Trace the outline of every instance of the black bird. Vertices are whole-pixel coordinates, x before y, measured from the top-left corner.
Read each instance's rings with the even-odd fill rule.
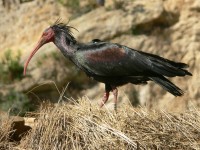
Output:
[[[128,83],[137,84],[147,84],[147,81],[153,81],[169,92],[175,96],[179,96],[183,95],[183,91],[178,87],[168,80],[166,77],[170,77],[190,75],[193,75],[185,69],[189,66],[184,63],[172,61],[153,54],[151,54],[136,50],[120,44],[114,43],[105,42],[98,39],[95,39],[88,43],[81,43],[76,40],[72,34],[71,29],[76,29],[63,23],[56,22],[56,23],[45,30],[42,35],[38,43],[34,49],[26,62],[24,66],[24,76],[26,73],[26,69],[30,60],[33,56],[43,45],[47,43],[52,42],[58,47],[65,57],[72,61],[75,65],[86,73],[90,77],[97,81],[101,82],[105,84],[105,93],[103,97],[102,101],[100,105],[102,107],[107,101],[109,97],[109,92],[112,91],[114,95],[115,110],[116,108],[118,91],[116,87],[124,85]]]

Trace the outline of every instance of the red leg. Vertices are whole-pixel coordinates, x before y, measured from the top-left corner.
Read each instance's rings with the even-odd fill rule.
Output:
[[[114,109],[116,112],[117,108],[117,101],[118,93],[118,89],[116,87],[112,86],[112,90],[114,97]]]
[[[100,108],[104,106],[107,101],[109,97],[109,93],[112,89],[110,85],[106,84],[105,85],[105,91],[102,101],[100,105]]]
[[[107,101],[109,97],[109,92],[105,92],[102,100],[100,106],[100,108],[104,106],[104,105]]]

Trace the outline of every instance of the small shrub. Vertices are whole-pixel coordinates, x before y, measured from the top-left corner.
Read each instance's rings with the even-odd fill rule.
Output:
[[[22,116],[28,111],[32,111],[34,110],[34,106],[30,103],[30,101],[26,95],[20,92],[15,91],[10,89],[8,93],[4,95],[0,95],[0,110],[6,111],[6,113],[9,109],[10,114],[13,115],[18,115]]]
[[[57,0],[59,3],[69,8],[73,11],[75,11],[79,10],[80,6],[80,1],[78,0]]]
[[[9,83],[15,80],[16,79],[21,79],[23,75],[22,73],[23,71],[23,65],[20,64],[21,55],[20,51],[18,51],[16,56],[13,56],[11,50],[9,50],[5,52],[3,57],[1,61],[0,62],[0,79],[1,83]]]
[[[74,19],[81,16],[82,15],[91,11],[92,10],[96,8],[96,4],[95,6],[96,2],[93,0],[87,0],[86,5],[82,6],[81,5],[81,1],[79,0],[57,0],[57,2],[64,6],[73,13],[72,14],[72,15],[70,19]]]
[[[123,6],[124,2],[125,1],[119,0],[114,0],[114,8],[117,9],[123,9],[123,8],[124,4]]]

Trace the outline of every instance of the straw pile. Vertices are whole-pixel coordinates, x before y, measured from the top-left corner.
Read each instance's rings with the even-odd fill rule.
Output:
[[[34,150],[39,149],[45,150],[54,149],[74,149],[78,150],[85,149],[159,149],[200,149],[200,112],[197,110],[189,111],[182,114],[170,114],[163,111],[151,111],[144,108],[135,108],[125,105],[121,105],[116,112],[108,110],[105,108],[101,109],[95,104],[89,102],[91,101],[83,99],[73,104],[66,104],[66,103],[55,105],[57,106],[52,105],[46,106],[41,108],[37,117],[37,122],[30,133],[24,137],[16,148],[19,149],[30,149]]]
[[[10,136],[14,133],[14,129],[13,131],[11,127],[12,125],[12,120],[8,115],[2,114],[0,112],[0,150],[6,150],[11,149],[15,146],[16,146],[17,143],[13,142],[10,142]]]

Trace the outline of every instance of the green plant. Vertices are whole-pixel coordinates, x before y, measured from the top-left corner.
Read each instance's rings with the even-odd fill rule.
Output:
[[[123,6],[124,2],[125,1],[119,0],[114,0],[114,8],[117,9],[123,9],[123,8],[124,4]]]
[[[0,62],[0,79],[1,83],[8,83],[14,81],[16,79],[21,79],[23,75],[22,73],[23,71],[23,66],[20,62],[21,57],[21,53],[19,50],[16,55],[12,55],[12,51],[11,50],[7,50],[4,54],[4,55],[1,61]]]
[[[80,4],[79,0],[68,0],[67,2],[67,6],[73,9],[74,10],[78,10],[80,8]]]
[[[71,8],[72,11],[76,11],[80,9],[80,1],[78,0],[57,0],[58,2],[65,6],[69,8]]]
[[[136,26],[132,27],[131,31],[132,35],[139,35],[143,33],[143,32],[142,28],[141,28],[137,26],[135,27]]]
[[[71,15],[70,19],[74,19],[86,13],[87,13],[96,8],[96,7],[95,3],[96,4],[94,0],[86,0],[88,1],[84,3],[86,3],[85,5],[81,5],[81,1],[79,0],[57,0],[57,2],[64,6],[69,10],[72,12],[72,17]]]
[[[18,115],[22,116],[28,111],[33,111],[35,108],[35,106],[30,103],[30,101],[26,95],[20,92],[18,92],[12,89],[10,89],[7,94],[3,95],[0,95],[0,110],[6,111],[6,113],[9,109],[9,113],[12,115]]]

